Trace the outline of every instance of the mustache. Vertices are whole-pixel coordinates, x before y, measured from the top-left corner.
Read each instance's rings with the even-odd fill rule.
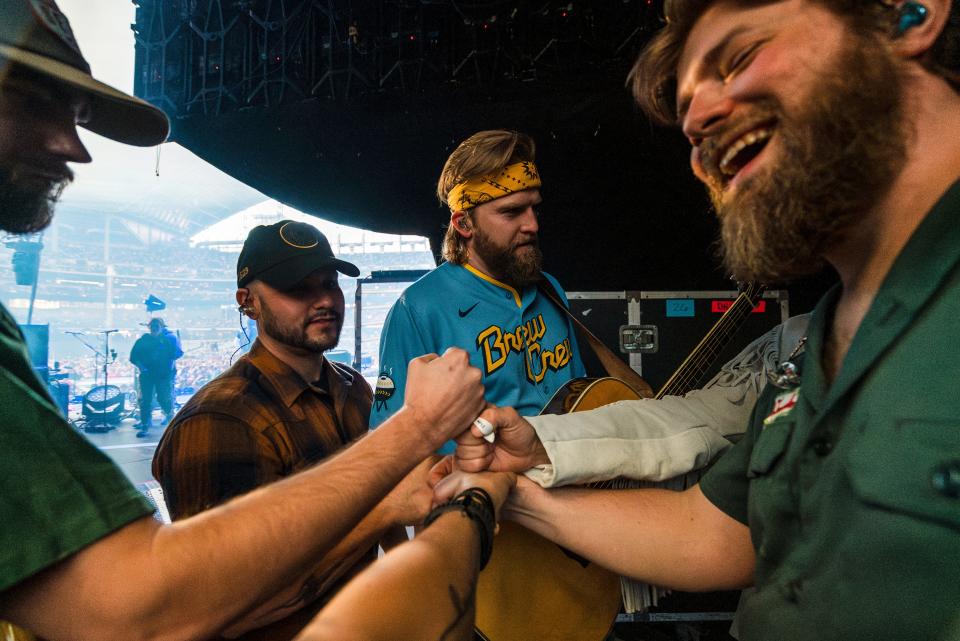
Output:
[[[323,308],[310,316],[305,323],[305,325],[318,321],[327,321],[332,320],[336,321],[341,319],[342,315],[333,309]]]
[[[21,162],[0,166],[0,181],[16,183],[22,181],[41,179],[47,181],[52,185],[57,185],[61,188],[74,181],[74,173],[64,162],[47,162],[43,161],[31,162]]]

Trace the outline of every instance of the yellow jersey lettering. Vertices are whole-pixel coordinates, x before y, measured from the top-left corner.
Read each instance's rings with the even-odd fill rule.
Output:
[[[524,326],[522,326],[522,335],[524,339],[524,343],[528,345],[533,342],[538,341],[543,338],[546,332],[546,326],[542,314],[526,322]]]
[[[535,383],[541,383],[548,371],[557,371],[568,365],[572,357],[572,350],[569,339],[565,339],[551,350],[543,351],[539,343],[533,343],[528,347],[527,372],[528,380]],[[533,371],[533,361],[538,356],[540,367],[538,372]]]
[[[537,385],[543,381],[548,371],[557,371],[568,365],[572,357],[572,350],[569,338],[566,338],[552,349],[544,350],[540,342],[547,332],[547,325],[541,313],[522,325],[518,326],[512,331],[506,332],[498,326],[492,325],[481,331],[476,338],[476,344],[482,351],[485,374],[489,375],[504,366],[511,353],[525,353],[525,366],[527,379]],[[534,363],[540,366],[534,372]]]
[[[534,383],[540,383],[546,375],[546,369],[541,366],[540,371],[535,373],[533,370],[533,363],[536,356],[541,354],[541,345],[537,342],[532,342],[527,346],[526,371],[528,380]]]
[[[483,330],[477,337],[476,342],[478,347],[482,349],[485,373],[489,374],[497,370],[505,364],[510,352],[504,346],[502,330],[497,325],[493,325]],[[498,355],[495,359],[494,354],[495,350]]]
[[[510,352],[518,352],[522,349],[523,341],[522,335],[523,331],[523,327],[518,327],[512,332],[504,335],[504,342],[509,353]]]

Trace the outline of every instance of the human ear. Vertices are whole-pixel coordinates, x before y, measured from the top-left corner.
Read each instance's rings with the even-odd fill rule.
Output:
[[[946,26],[951,7],[951,0],[925,0],[921,3],[913,0],[909,0],[899,6],[894,28],[893,49],[900,57],[914,59],[924,56],[934,45]]]
[[[472,226],[469,217],[465,211],[456,211],[451,214],[450,223],[459,234],[465,238],[470,238],[473,233]]]

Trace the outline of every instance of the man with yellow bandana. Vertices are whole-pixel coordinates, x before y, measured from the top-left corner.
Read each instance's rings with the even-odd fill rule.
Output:
[[[400,408],[404,393],[406,364],[414,357],[456,346],[468,351],[472,365],[481,369],[488,402],[514,407],[522,415],[536,415],[561,385],[574,378],[585,375],[572,324],[565,314],[537,286],[545,278],[562,298],[562,289],[554,278],[541,271],[542,255],[538,246],[538,207],[541,203],[539,174],[534,164],[535,146],[530,136],[510,130],[480,131],[461,143],[448,159],[438,182],[437,197],[450,208],[451,215],[443,246],[444,263],[409,287],[389,312],[380,342],[380,372],[370,423],[374,428]],[[452,441],[440,450],[448,454],[454,450]]]

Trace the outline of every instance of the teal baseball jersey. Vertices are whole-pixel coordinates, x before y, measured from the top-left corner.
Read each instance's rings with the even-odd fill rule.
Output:
[[[536,415],[560,386],[573,378],[585,376],[572,324],[567,315],[534,286],[519,291],[480,272],[469,265],[462,266],[445,263],[407,288],[388,313],[380,340],[380,369],[370,421],[371,427],[376,427],[403,405],[407,365],[413,358],[429,353],[442,354],[448,347],[459,347],[469,352],[471,364],[481,370],[488,401],[497,405],[514,407],[521,415]],[[562,290],[554,277],[544,274],[561,294]],[[453,452],[452,442],[440,451]]]

